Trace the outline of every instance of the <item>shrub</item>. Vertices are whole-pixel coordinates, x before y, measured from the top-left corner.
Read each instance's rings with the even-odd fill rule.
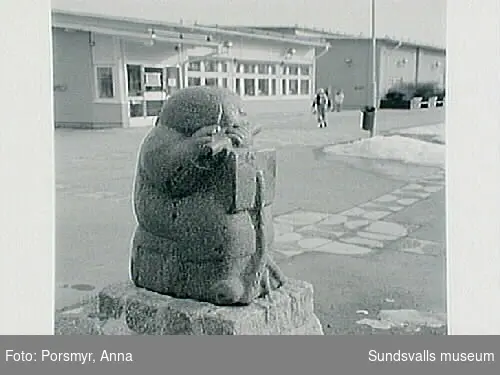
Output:
[[[445,94],[445,89],[443,88],[441,89],[439,89],[436,93],[436,95],[440,101],[444,100]]]
[[[439,92],[439,88],[437,84],[433,82],[429,82],[425,83],[422,83],[417,85],[417,87],[415,91],[415,96],[423,97],[423,101],[427,101],[430,97],[437,96],[438,92]]]
[[[401,83],[396,85],[389,89],[385,96],[385,99],[390,100],[400,101],[409,100],[414,96],[415,88],[416,90],[415,84],[411,83]]]
[[[437,96],[440,101],[445,94],[444,90],[438,87],[437,83],[433,82],[428,82],[419,84],[409,83],[401,83],[394,86],[389,89],[384,98],[384,99],[394,101],[399,101],[410,100],[415,97],[422,97],[422,101],[426,101],[430,98],[428,97]]]

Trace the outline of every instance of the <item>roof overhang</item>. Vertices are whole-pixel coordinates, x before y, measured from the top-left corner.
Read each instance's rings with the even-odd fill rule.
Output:
[[[364,41],[370,41],[371,39],[365,35],[352,35],[344,33],[336,32],[329,30],[299,26],[256,26],[253,28],[260,30],[279,30],[288,34],[311,38],[323,39],[329,41],[342,40],[357,41],[355,40]],[[384,36],[386,37],[377,37],[377,41],[380,42],[390,44],[400,44],[402,46],[422,48],[439,52],[445,52],[446,48],[436,45],[431,45],[426,43],[422,43],[391,37]]]
[[[248,28],[242,29],[234,29],[217,26],[208,26],[196,24],[173,23],[125,17],[118,17],[88,13],[74,12],[53,9],[52,14],[53,26],[58,27],[74,28],[77,27],[86,31],[99,30],[105,31],[110,33],[115,30],[120,33],[128,32],[141,33],[146,34],[147,29],[154,29],[157,35],[169,35],[168,40],[180,39],[177,41],[181,43],[191,42],[197,40],[204,41],[203,45],[214,45],[206,40],[207,35],[221,39],[227,38],[232,36],[246,38],[281,42],[298,45],[304,45],[312,47],[325,47],[328,43],[322,40],[300,37]],[[175,38],[175,34],[178,36],[183,33],[183,38]]]
[[[303,37],[292,34],[276,32],[262,29],[248,27],[228,26],[221,28],[218,26],[202,26],[202,28],[212,28],[216,30],[221,30],[228,35],[234,35],[244,37],[253,37],[253,38],[269,40],[284,42],[292,44],[305,45],[313,47],[325,47],[329,44],[324,39],[318,38]]]
[[[193,34],[183,32],[184,28],[178,30],[140,22],[127,22],[119,19],[115,20],[101,17],[85,16],[56,11],[52,13],[52,26],[65,29],[92,32],[98,34],[142,40],[151,40],[153,31],[155,41],[192,45],[196,46],[219,47],[222,43],[212,40],[207,40],[208,35],[197,33]]]

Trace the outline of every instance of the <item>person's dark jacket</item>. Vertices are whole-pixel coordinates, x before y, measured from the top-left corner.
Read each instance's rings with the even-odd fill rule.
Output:
[[[314,101],[313,99],[312,107],[319,106],[321,103],[321,96],[318,92],[318,94],[316,94]],[[331,108],[331,104],[332,104],[331,100],[327,94],[325,92],[325,96],[327,101],[327,107],[328,109]]]

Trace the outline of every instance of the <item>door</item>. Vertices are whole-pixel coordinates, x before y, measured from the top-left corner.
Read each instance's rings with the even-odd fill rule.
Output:
[[[176,67],[163,67],[147,65],[141,65],[127,64],[127,91],[129,111],[129,123],[131,127],[148,126],[152,126],[156,120],[167,97],[180,88],[180,69]]]

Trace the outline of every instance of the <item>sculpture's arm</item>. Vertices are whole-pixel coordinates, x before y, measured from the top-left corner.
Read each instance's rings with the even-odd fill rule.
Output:
[[[195,159],[198,155],[200,151],[195,142],[172,129],[157,127],[147,136],[142,145],[139,157],[139,169],[146,175],[149,180],[155,184],[160,184],[164,182],[178,171],[188,164],[190,160]]]
[[[190,137],[186,137],[172,129],[164,128],[156,128],[155,131],[165,133],[146,138],[141,151],[140,167],[146,174],[148,179],[153,183],[168,189],[173,196],[183,195],[187,193],[191,193],[205,172],[214,167],[215,157],[221,152],[231,147],[230,140],[226,137],[216,136],[217,126],[203,128]],[[169,140],[159,142],[158,139]]]
[[[241,126],[237,125],[233,125],[227,128],[225,132],[232,142],[233,146],[238,147],[248,147],[252,144],[254,136],[261,132],[262,128],[259,126],[253,126],[247,123]]]

